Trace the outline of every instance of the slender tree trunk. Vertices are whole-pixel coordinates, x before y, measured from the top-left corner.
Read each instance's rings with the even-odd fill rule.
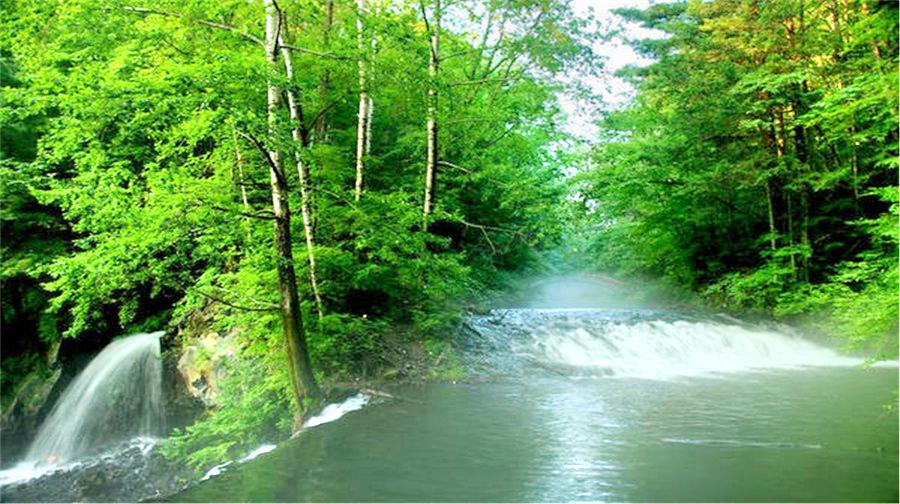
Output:
[[[302,419],[304,408],[304,400],[320,398],[320,392],[314,377],[307,350],[293,263],[290,229],[290,211],[288,199],[288,185],[282,165],[281,153],[274,147],[268,153],[273,204],[275,241],[277,250],[276,265],[278,276],[282,330],[287,349],[289,369],[294,397],[298,407],[295,425]],[[268,117],[270,145],[275,138],[277,127],[277,112],[280,102],[280,91],[275,83],[275,77],[278,71],[277,60],[278,32],[280,28],[280,16],[273,0],[265,0],[266,26],[265,53],[271,75],[267,88]]]
[[[789,247],[790,247],[792,251],[789,257],[791,270],[793,279],[797,280],[797,271],[796,258],[793,251],[794,243],[793,209],[792,206],[792,197],[790,193],[786,192],[785,197],[786,203],[788,238]]]
[[[854,135],[851,138],[850,146],[851,150],[852,186],[854,202],[854,211],[857,216],[861,215],[859,201],[859,177],[858,142],[855,138],[855,134],[857,130],[856,126],[851,127],[851,131]]]
[[[426,129],[427,127],[427,144],[425,189],[423,213],[426,218],[433,212],[435,193],[435,178],[438,162],[438,126],[437,115],[438,99],[437,80],[439,69],[440,30],[441,12],[440,0],[435,0],[433,23],[430,30],[430,43],[428,72],[429,78]]]
[[[330,52],[331,48],[331,33],[333,24],[334,12],[334,0],[326,0],[325,5],[325,17],[323,29],[323,38],[325,50]],[[328,121],[328,114],[325,110],[328,101],[322,100],[322,112],[317,116],[314,127],[316,141],[320,143],[325,142],[327,138]],[[328,97],[331,89],[331,77],[330,72],[326,66],[319,84],[319,95],[322,97]]]
[[[251,233],[252,227],[249,216],[250,208],[243,168],[243,157],[241,151],[237,146],[237,136],[234,128],[232,128],[232,137],[235,148],[236,163],[238,183],[239,184],[243,209],[246,215],[244,219],[246,238],[245,247],[251,243],[252,239]]]
[[[802,214],[801,231],[801,244],[804,248],[803,263],[803,267],[801,273],[805,282],[809,283],[810,277],[809,268],[810,270],[811,246],[809,235],[810,213],[809,209],[810,205],[809,200],[809,191],[807,187],[803,187],[801,191],[801,210]]]
[[[809,269],[812,256],[811,243],[809,237],[809,225],[810,219],[809,212],[810,202],[809,188],[805,183],[800,190],[801,202],[801,244],[804,248],[804,253],[801,259],[801,274],[804,281],[809,282]],[[805,127],[798,122],[794,128],[794,139],[796,156],[802,170],[806,171],[810,169],[810,162],[813,158],[810,154],[811,147]],[[805,107],[799,97],[793,104],[797,118],[805,112]],[[803,95],[809,92],[806,80],[800,84],[799,92]]]
[[[796,253],[793,248],[794,242],[793,217],[791,204],[792,202],[790,193],[786,191],[787,215],[788,227],[789,261],[793,277],[796,279],[797,263]],[[786,150],[787,139],[785,131],[785,123],[783,110],[779,110],[777,116],[777,133],[776,152],[780,163],[783,160]]]
[[[776,238],[777,233],[776,229],[774,215],[774,210],[771,186],[771,182],[766,179],[765,186],[765,190],[767,202],[769,231],[770,237],[770,248],[773,252],[777,249]]]
[[[775,215],[773,198],[772,181],[770,176],[765,180],[765,191],[767,203],[768,225],[770,236],[769,242],[771,250],[774,252],[777,247],[777,230],[775,220]],[[766,142],[771,153],[776,154],[776,158],[779,163],[781,158],[775,125],[771,124],[766,135]]]
[[[366,126],[365,139],[366,137],[365,148],[365,156],[367,157],[371,155],[372,127],[372,123],[374,111],[374,102],[370,94],[368,98],[367,113]]]
[[[315,236],[312,224],[311,205],[311,188],[309,168],[302,158],[302,149],[308,146],[308,136],[304,130],[302,110],[295,92],[290,86],[287,91],[288,106],[291,120],[292,138],[296,144],[295,155],[295,160],[299,176],[301,199],[301,214],[307,251],[307,256],[309,268],[309,279],[319,319],[323,316],[323,305],[318,284],[315,254]],[[290,51],[282,47],[281,51],[287,78],[289,82],[293,82],[294,72]],[[279,36],[279,44],[283,37]]]
[[[366,0],[357,0],[357,9],[356,24],[357,34],[359,97],[357,123],[357,138],[355,168],[356,172],[354,199],[358,202],[361,197],[363,185],[364,159],[366,152],[369,115],[370,98],[368,93],[367,78],[366,44],[364,30],[363,17],[366,6]]]

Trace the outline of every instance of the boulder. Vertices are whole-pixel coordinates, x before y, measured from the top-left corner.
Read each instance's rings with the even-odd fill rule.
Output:
[[[13,431],[28,432],[34,429],[38,420],[39,414],[44,407],[54,387],[60,379],[62,372],[61,366],[53,369],[40,368],[33,370],[21,382],[12,400],[2,414],[2,427],[4,431]]]
[[[207,331],[195,339],[186,340],[179,353],[177,364],[177,369],[188,393],[199,400],[207,407],[216,407],[221,382],[228,374],[227,364],[234,360],[237,354],[236,331],[220,334],[214,331]]]

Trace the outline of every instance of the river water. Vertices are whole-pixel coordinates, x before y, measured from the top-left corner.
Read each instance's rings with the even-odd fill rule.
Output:
[[[892,402],[898,381],[897,365],[862,368],[859,362],[807,341],[783,328],[766,328],[650,310],[594,308],[500,310],[471,319],[461,343],[463,357],[474,379],[464,384],[407,385],[386,389],[398,399],[375,401],[334,421],[306,429],[301,435],[260,456],[171,497],[175,501],[801,501],[898,502],[898,416],[882,406]]]

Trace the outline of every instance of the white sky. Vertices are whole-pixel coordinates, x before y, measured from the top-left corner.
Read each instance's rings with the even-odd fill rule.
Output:
[[[623,80],[613,75],[617,70],[631,64],[648,64],[652,60],[639,56],[626,44],[623,38],[656,38],[661,36],[661,32],[646,29],[634,23],[626,23],[619,17],[612,13],[612,10],[623,7],[646,8],[650,6],[652,0],[572,0],[578,15],[587,15],[591,10],[603,26],[608,26],[613,29],[619,27],[623,28],[622,34],[607,42],[598,42],[594,49],[605,61],[605,67],[600,78],[588,81],[595,94],[599,95],[607,108],[621,107],[632,98],[634,90]],[[562,95],[559,100],[568,117],[566,131],[588,140],[596,138],[597,132],[594,122],[598,117],[589,105],[566,95]]]

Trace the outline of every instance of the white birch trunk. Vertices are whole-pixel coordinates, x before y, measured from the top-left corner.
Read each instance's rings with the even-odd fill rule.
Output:
[[[281,153],[272,147],[267,153],[269,163],[273,205],[275,242],[277,249],[276,266],[278,277],[282,331],[286,347],[293,394],[298,408],[294,425],[301,424],[306,399],[319,399],[320,393],[313,374],[307,350],[293,263],[290,229],[291,216],[288,199],[288,187],[283,168]],[[266,27],[265,54],[270,74],[267,86],[267,114],[270,144],[277,134],[277,111],[280,104],[280,92],[274,78],[278,71],[277,54],[281,17],[273,0],[265,0]]]
[[[433,212],[435,192],[435,178],[438,161],[438,126],[437,115],[438,99],[437,80],[439,69],[440,30],[441,8],[440,0],[435,0],[435,9],[430,36],[429,67],[428,65],[429,81],[427,111],[426,121],[427,137],[425,192],[423,208],[423,214],[427,217]]]
[[[287,96],[292,128],[292,138],[296,143],[295,158],[300,182],[301,204],[301,214],[307,251],[307,256],[309,267],[309,278],[317,312],[319,318],[323,317],[323,306],[318,285],[315,255],[315,239],[312,225],[310,173],[307,164],[302,160],[301,149],[306,146],[303,138],[300,108],[296,95],[290,87],[287,91]],[[281,51],[288,80],[293,81],[294,71],[290,51],[282,46]]]
[[[355,177],[354,196],[355,200],[359,201],[362,193],[365,158],[367,154],[369,111],[370,100],[368,93],[366,51],[363,18],[366,5],[365,0],[357,0],[357,7],[356,24],[357,34],[359,98],[357,124],[357,138],[355,164],[356,178]]]

